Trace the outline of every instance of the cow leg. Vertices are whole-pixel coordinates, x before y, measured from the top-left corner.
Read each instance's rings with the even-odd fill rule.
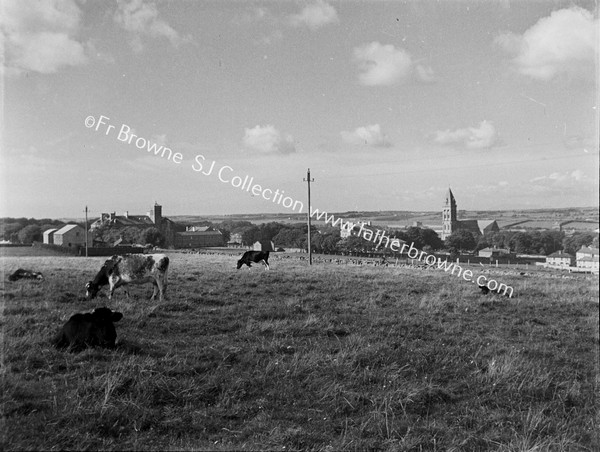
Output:
[[[157,290],[159,294],[159,301],[162,302],[165,296],[166,286],[166,281],[164,281],[160,278],[159,277],[156,281],[155,288],[155,293],[153,296],[153,300],[156,293]]]
[[[264,270],[269,270],[269,265],[264,259],[260,262],[262,262],[264,266]]]
[[[111,300],[115,289],[119,287],[121,282],[122,281],[120,277],[111,277],[113,276],[109,277],[109,292],[108,296],[109,300]]]
[[[156,295],[159,290],[156,281],[153,281],[153,293],[150,299],[151,301],[155,300]]]

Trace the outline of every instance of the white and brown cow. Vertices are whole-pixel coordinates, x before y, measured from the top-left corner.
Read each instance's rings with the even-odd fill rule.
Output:
[[[150,255],[140,254],[127,254],[125,255],[115,255],[106,261],[94,279],[86,284],[86,296],[89,300],[95,298],[98,292],[102,286],[109,285],[109,291],[108,298],[111,300],[114,290],[118,287],[130,284],[141,284],[149,282],[153,283],[154,289],[153,294],[150,300],[154,300],[158,291],[161,302],[166,294],[167,280],[167,275],[169,263],[169,257],[163,254],[154,254]],[[128,297],[129,296],[127,288],[124,289]]]

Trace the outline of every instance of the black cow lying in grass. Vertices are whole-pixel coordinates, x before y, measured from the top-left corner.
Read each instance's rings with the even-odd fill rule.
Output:
[[[28,279],[43,280],[43,276],[42,273],[21,269],[20,268],[7,277],[9,281],[16,281],[20,279]]]
[[[497,295],[504,295],[510,298],[510,294],[506,291],[502,292],[500,287],[496,289],[493,290],[488,287],[484,285],[478,285],[479,289],[480,289],[482,294],[486,295],[490,293]]]
[[[265,267],[265,271],[269,269],[268,259],[269,257],[269,251],[246,251],[243,255],[241,259],[237,263],[237,269],[239,269],[245,264],[250,268],[252,263],[257,263],[262,262]]]
[[[91,313],[78,313],[72,316],[62,328],[54,341],[54,345],[58,348],[68,348],[72,351],[80,351],[87,347],[96,346],[108,348],[114,348],[117,335],[113,322],[117,322],[122,319],[123,315],[119,312],[113,312],[110,308],[102,307],[93,310]]]

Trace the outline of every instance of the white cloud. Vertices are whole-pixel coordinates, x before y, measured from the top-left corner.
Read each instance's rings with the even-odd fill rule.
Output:
[[[562,198],[572,195],[576,195],[580,200],[582,196],[593,193],[598,194],[598,186],[597,177],[590,177],[581,170],[577,169],[572,171],[558,172],[554,172],[548,175],[541,176],[530,179],[530,189],[535,193],[545,195],[556,195]]]
[[[142,0],[132,0],[128,2],[124,0],[118,0],[118,7],[114,17],[115,22],[130,33],[130,44],[134,51],[139,52],[143,50],[144,46],[142,38],[146,36],[153,38],[165,37],[175,47],[182,43],[190,40],[190,38],[182,38],[168,23],[163,20],[158,18],[159,13],[156,7],[153,3],[147,3]]]
[[[550,16],[540,19],[537,23],[520,35],[512,33],[505,33],[498,36],[495,41],[500,47],[513,56],[512,63],[518,72],[531,78],[545,81],[550,80],[562,73],[573,74],[581,74],[586,73],[595,76],[594,65],[598,51],[598,19],[594,19],[592,13],[580,7],[570,7],[572,8],[553,11]]]
[[[273,126],[269,125],[263,126],[258,125],[253,128],[245,128],[244,145],[251,149],[264,154],[289,154],[296,151],[293,138],[291,135],[284,135]]]
[[[0,19],[0,27],[2,31],[2,39],[6,48],[6,66],[11,72],[18,74],[24,71],[33,71],[41,73],[54,73],[64,66],[76,66],[84,64],[88,61],[84,45],[75,38],[79,28],[81,11],[76,3],[72,0],[51,0],[39,2],[34,2],[19,0],[4,0],[3,5],[3,13]]]
[[[291,25],[296,27],[305,26],[314,31],[315,30],[329,24],[338,23],[339,19],[336,11],[334,7],[321,0],[319,0],[315,3],[307,6],[298,14],[290,16],[289,21]]]
[[[498,138],[496,130],[492,123],[484,120],[480,124],[478,128],[472,127],[465,128],[452,131],[448,130],[435,132],[434,142],[443,145],[462,144],[471,149],[478,149],[489,148],[497,143]]]
[[[424,83],[434,83],[436,80],[433,69],[430,66],[416,65],[415,70],[416,78],[420,81]]]
[[[362,71],[359,75],[359,80],[361,84],[368,86],[387,86],[402,82],[411,79],[421,82],[430,83],[435,81],[434,73],[431,67],[419,65],[415,67],[410,54],[406,51],[389,44],[384,46],[378,42],[374,42],[354,48],[354,59]]]
[[[355,145],[360,145],[362,144],[375,147],[389,147],[391,144],[382,132],[379,124],[372,125],[368,125],[364,127],[359,127],[351,132],[342,130],[341,135],[345,142]]]
[[[535,183],[549,185],[556,185],[560,184],[565,185],[571,185],[577,182],[588,181],[590,178],[581,170],[577,169],[570,172],[554,172],[548,175],[540,176],[530,179],[530,182]]]

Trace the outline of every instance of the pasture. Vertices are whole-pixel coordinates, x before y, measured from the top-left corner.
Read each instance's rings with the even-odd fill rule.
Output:
[[[2,324],[2,450],[136,449],[153,450],[473,450],[598,450],[596,398],[598,354],[598,277],[580,275],[560,279],[547,272],[525,276],[498,273],[496,279],[515,287],[515,299],[481,294],[476,286],[443,272],[391,267],[365,267],[319,263],[309,268],[305,262],[271,256],[269,272],[260,265],[235,271],[236,256],[217,256],[172,253],[166,302],[148,301],[152,285],[130,286],[130,300],[118,288],[111,303],[104,297],[86,302],[84,287],[106,259],[55,256],[3,257]],[[105,305],[121,313],[116,350],[90,349],[75,354],[57,350],[48,344],[63,323],[74,313]],[[43,272],[45,281],[6,282],[6,275],[19,267]]]

